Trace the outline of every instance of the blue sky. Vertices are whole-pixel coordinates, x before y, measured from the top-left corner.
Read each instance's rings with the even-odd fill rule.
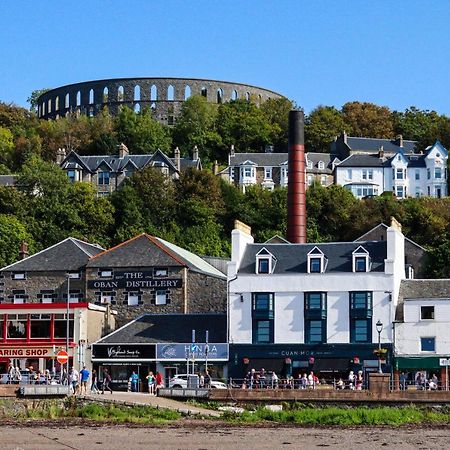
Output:
[[[412,105],[450,115],[450,0],[421,1],[415,0],[335,0],[220,0],[140,0],[59,0],[0,0],[0,100],[27,106],[26,100],[32,90],[101,78],[162,76],[207,78],[246,83],[274,90],[293,100],[308,112],[319,104],[341,106],[348,101],[368,101],[402,111]]]

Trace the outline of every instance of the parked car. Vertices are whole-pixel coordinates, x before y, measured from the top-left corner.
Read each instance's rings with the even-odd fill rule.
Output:
[[[187,388],[187,386],[188,374],[177,374],[169,380],[169,388]],[[211,388],[214,389],[227,389],[227,387],[225,383],[219,381],[211,380]]]

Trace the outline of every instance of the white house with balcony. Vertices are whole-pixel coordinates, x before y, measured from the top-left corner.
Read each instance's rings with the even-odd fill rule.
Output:
[[[448,152],[438,140],[434,145],[427,148],[423,154],[398,152],[392,156],[386,157],[382,149],[376,154],[368,154],[358,153],[352,154],[335,166],[335,183],[348,188],[357,198],[378,195],[386,191],[393,192],[397,198],[430,196],[438,198],[447,196],[447,168]]]
[[[378,360],[373,351],[377,348],[378,335],[375,325],[378,320],[384,325],[380,337],[383,347],[390,351],[393,339],[392,327],[401,280],[405,278],[404,236],[395,218],[387,231],[387,240],[379,241],[293,244],[280,241],[254,244],[249,228],[239,223],[232,232],[232,257],[228,267],[228,297],[230,357],[230,376],[239,378],[250,368],[271,370],[296,376],[301,372],[312,370],[326,376],[344,376],[351,370],[377,371]],[[392,360],[390,355],[382,367],[389,371]]]

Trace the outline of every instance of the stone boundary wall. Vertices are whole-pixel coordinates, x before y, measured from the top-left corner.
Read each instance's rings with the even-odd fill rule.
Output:
[[[56,119],[67,115],[72,112],[95,117],[105,106],[113,116],[119,112],[121,106],[127,106],[135,111],[139,111],[145,107],[152,108],[155,119],[163,123],[170,125],[174,123],[175,119],[180,113],[183,102],[191,95],[203,95],[210,103],[221,103],[237,99],[252,100],[259,105],[270,98],[282,98],[283,96],[273,91],[255,86],[231,82],[205,79],[185,78],[119,78],[83,82],[62,86],[51,90],[41,95],[38,100],[38,117],[42,119]]]

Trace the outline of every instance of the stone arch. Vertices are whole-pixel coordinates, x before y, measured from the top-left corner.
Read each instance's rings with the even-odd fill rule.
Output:
[[[202,96],[206,98],[208,97],[208,92],[207,88],[203,86],[201,89],[200,94]]]
[[[108,87],[105,87],[103,90],[103,96],[102,101],[103,99],[102,103],[108,103],[109,99],[109,91]]]
[[[216,95],[217,97],[217,103],[219,104],[223,103],[223,90],[222,88],[218,88],[217,91]]]
[[[154,102],[152,102],[150,106],[150,107],[152,111],[156,110],[156,103]]]
[[[94,104],[94,90],[92,89],[90,89],[89,94],[89,104]]]
[[[232,101],[236,101],[238,98],[238,93],[236,89],[233,89],[231,93],[231,99]]]
[[[44,101],[42,104],[42,114],[45,115],[46,113],[46,104]]]
[[[42,111],[41,104],[39,104],[38,107],[38,117],[41,117],[42,115]]]
[[[141,99],[141,89],[139,85],[136,85],[134,89],[134,101],[140,101]]]
[[[167,100],[169,101],[173,101],[174,99],[175,89],[174,91],[174,86],[170,84],[167,88]]]
[[[51,113],[52,111],[52,102],[50,98],[47,102],[47,105],[48,113]]]
[[[81,104],[81,92],[79,91],[77,91],[76,98],[76,106],[80,106]]]
[[[65,98],[65,108],[69,108],[70,106],[70,94],[68,93],[66,93]]]
[[[94,115],[94,109],[91,105],[88,110],[88,115],[89,117],[93,117]]]
[[[247,91],[245,95],[245,98],[247,102],[249,102],[251,97],[250,94],[251,93]]]
[[[60,101],[58,94],[55,99],[55,111],[59,111],[59,99]]]
[[[157,86],[153,84],[150,89],[150,101],[157,101],[158,99],[158,91]]]
[[[187,100],[191,95],[191,89],[189,85],[187,85],[185,86],[184,95],[184,100]]]
[[[140,113],[141,110],[140,105],[139,103],[135,103],[134,108],[134,112],[136,113]]]
[[[121,85],[120,85],[117,90],[117,100],[121,102],[124,101],[124,87]]]

